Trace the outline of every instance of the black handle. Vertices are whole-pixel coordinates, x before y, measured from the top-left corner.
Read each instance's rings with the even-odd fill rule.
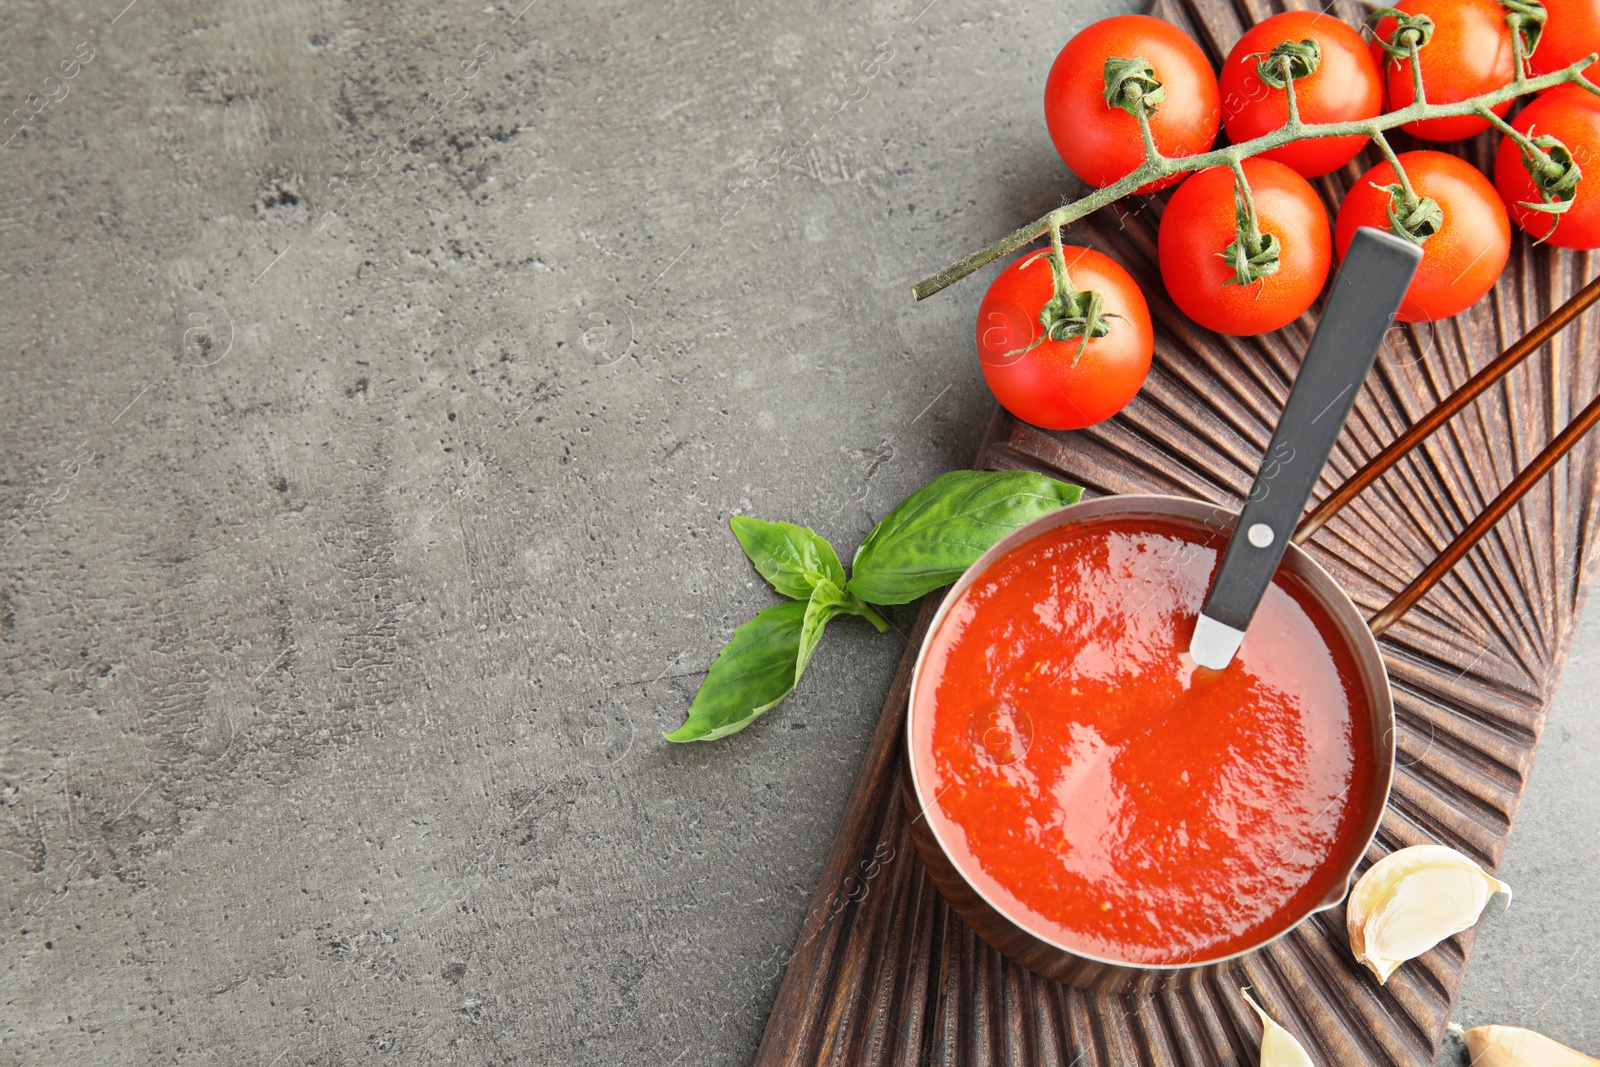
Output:
[[[1239,631],[1245,631],[1279,564],[1334,443],[1338,437],[1423,255],[1422,248],[1396,235],[1370,228],[1358,230],[1334,279],[1332,292],[1296,379],[1203,606],[1202,614]]]

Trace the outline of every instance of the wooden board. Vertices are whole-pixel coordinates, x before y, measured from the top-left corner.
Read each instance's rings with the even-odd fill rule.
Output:
[[[900,745],[911,665],[933,604],[929,602],[906,650],[769,1019],[756,1064],[1106,1066],[1254,1064],[1261,1028],[1235,991],[1244,984],[1327,1065],[1433,1063],[1472,944],[1470,931],[1407,965],[1382,989],[1350,958],[1340,908],[1322,915],[1218,979],[1187,990],[1126,998],[1086,993],[1045,981],[1003,959],[966,929],[943,904],[911,847],[899,793]],[[1425,842],[1452,844],[1493,869],[1500,860],[1595,562],[1597,443],[1587,440],[1381,642],[1396,690],[1398,767],[1392,798],[1369,862],[1398,847]],[[1189,324],[1164,297],[1154,265],[1159,197],[1110,207],[1076,229],[1072,238],[1108,251],[1130,268],[1149,295],[1158,330],[1156,364],[1142,394],[1120,416],[1086,432],[1049,434],[998,414],[977,460],[979,468],[1036,468],[1077,482],[1096,494],[1153,491],[1190,495],[1238,507],[1284,400],[1316,315],[1266,338],[1217,338]],[[1370,614],[1406,583],[1597,391],[1596,318],[1590,313],[1470,408],[1320,532],[1310,548]],[[1324,493],[1582,285],[1596,266],[1591,256],[1536,248],[1519,236],[1498,289],[1471,311],[1436,327],[1395,329],[1323,476]],[[1250,0],[1158,0],[1152,12],[1190,29],[1218,62],[1245,26],[1284,7]],[[1360,174],[1356,165],[1319,183],[1330,204]],[[972,281],[934,299],[977,300]],[[1490,148],[1480,142],[1462,153],[1483,168]],[[1342,2],[1333,9],[1354,24],[1363,10]]]

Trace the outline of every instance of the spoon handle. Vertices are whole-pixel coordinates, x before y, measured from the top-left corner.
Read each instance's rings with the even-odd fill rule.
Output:
[[[1332,291],[1205,600],[1190,647],[1191,656],[1203,666],[1221,670],[1231,662],[1280,561],[1422,257],[1422,248],[1390,233],[1364,227],[1357,232],[1335,276]]]

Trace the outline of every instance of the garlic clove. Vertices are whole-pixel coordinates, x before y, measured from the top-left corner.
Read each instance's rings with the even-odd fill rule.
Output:
[[[1247,989],[1241,988],[1240,993],[1261,1019],[1264,1029],[1261,1043],[1259,1063],[1260,1067],[1314,1067],[1313,1061],[1296,1039],[1261,1008],[1250,995]]]
[[[1490,897],[1502,891],[1510,896],[1511,888],[1489,875],[1462,853],[1441,845],[1421,845],[1401,849],[1378,861],[1359,880],[1347,901],[1347,930],[1356,960],[1370,968],[1382,985],[1399,965],[1422,954],[1446,938],[1475,925]]]
[[[1600,1067],[1600,1060],[1580,1053],[1534,1031],[1510,1026],[1491,1025],[1472,1028],[1461,1033],[1473,1067]]]

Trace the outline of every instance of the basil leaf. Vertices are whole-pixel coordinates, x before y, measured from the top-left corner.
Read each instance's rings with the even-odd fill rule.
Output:
[[[680,728],[663,736],[674,742],[716,739],[740,731],[791,693],[810,661],[827,624],[842,613],[863,616],[882,632],[889,624],[867,603],[904,604],[955,579],[983,552],[1020,525],[1078,499],[1082,490],[1031,472],[965,472],[945,474],[907,499],[876,525],[856,554],[853,577],[846,581],[842,565],[829,543],[806,527],[736,515],[729,523],[754,565],[779,593],[794,599],[764,610],[738,628],[712,664]]]
[[[856,553],[847,591],[874,604],[905,604],[954,581],[984,552],[1021,525],[1080,499],[1081,489],[1034,472],[1020,471],[993,472],[961,471],[944,474],[904,500],[873,528]]]
[[[796,684],[806,667],[821,637],[826,624],[841,613],[856,613],[856,601],[831,581],[824,578],[818,582],[807,603],[803,621],[800,645],[797,655],[795,674]]]
[[[782,595],[799,600],[808,599],[819,580],[827,579],[841,589],[846,582],[844,569],[833,547],[811,529],[786,522],[771,522],[743,515],[730,518],[732,530],[759,573]]]
[[[794,687],[801,662],[802,636],[810,609],[808,602],[790,601],[766,609],[738,628],[713,663],[688,712],[687,720],[679,729],[664,735],[667,740],[677,742],[715,739],[739,731],[782,700]],[[816,626],[816,636],[820,636],[821,625]]]

